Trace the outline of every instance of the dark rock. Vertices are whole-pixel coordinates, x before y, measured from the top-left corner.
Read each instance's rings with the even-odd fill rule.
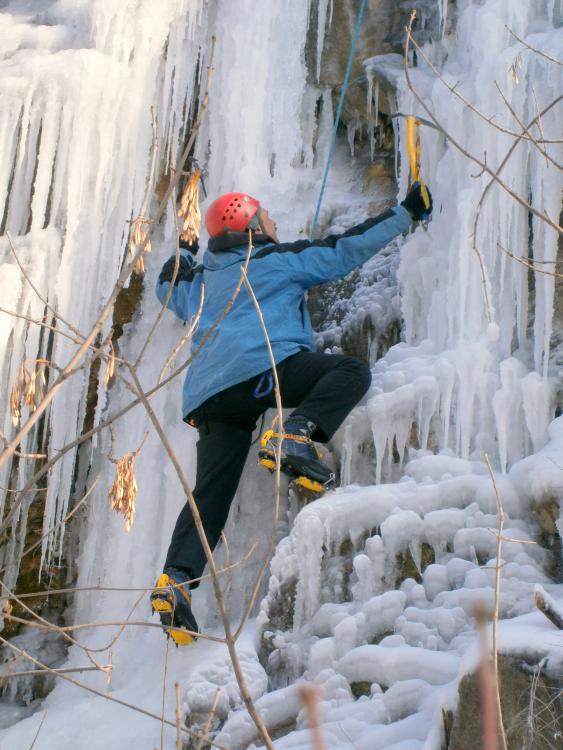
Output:
[[[552,750],[561,745],[563,734],[563,693],[561,684],[542,674],[539,665],[529,665],[518,659],[500,656],[499,661],[499,677],[503,718],[509,750]],[[452,728],[448,750],[479,750],[483,749],[479,684],[477,674],[464,676],[459,686],[459,702]]]

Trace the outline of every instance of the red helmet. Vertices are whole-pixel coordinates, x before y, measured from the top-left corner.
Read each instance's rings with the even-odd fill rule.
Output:
[[[228,230],[236,232],[241,232],[247,229],[260,208],[260,202],[248,194],[236,192],[224,194],[211,203],[205,215],[205,224],[210,237],[218,237]]]

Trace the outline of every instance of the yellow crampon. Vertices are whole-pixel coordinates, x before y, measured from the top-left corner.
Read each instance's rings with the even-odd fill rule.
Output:
[[[182,626],[174,626],[170,625],[165,625],[164,629],[168,636],[170,636],[177,646],[189,645],[195,641],[195,637],[188,633],[186,628]],[[157,590],[151,597],[151,605],[153,610],[161,615],[169,616],[172,624],[173,609],[173,605],[166,596],[159,596]],[[175,582],[165,573],[161,573],[156,584],[156,589],[162,589],[164,594],[168,585],[174,585]],[[191,599],[179,586],[177,589],[187,600],[191,606]]]
[[[311,439],[301,435],[296,435],[279,433],[272,429],[268,429],[262,436],[260,442],[259,459],[259,463],[273,473],[276,468],[276,460],[274,451],[268,447],[268,443],[274,438],[285,439],[290,439],[299,442],[308,443],[312,442]],[[327,489],[322,483],[304,476],[299,476],[292,479],[292,484],[298,486],[315,493],[324,493]],[[313,446],[319,461],[322,457],[316,446]]]
[[[420,174],[420,159],[421,155],[420,138],[420,121],[412,115],[407,116],[406,133],[407,148],[411,175],[411,182],[420,182],[422,197],[426,208],[430,209],[430,200],[426,186]]]

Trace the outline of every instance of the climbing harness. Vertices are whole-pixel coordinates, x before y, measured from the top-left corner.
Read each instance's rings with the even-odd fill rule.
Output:
[[[421,176],[420,171],[421,148],[420,145],[420,121],[413,115],[407,115],[406,132],[407,149],[410,169],[410,180],[411,184],[418,182],[420,185],[422,197],[426,208],[430,210],[430,200],[427,188]],[[429,218],[429,213],[423,219]]]
[[[276,470],[276,460],[275,451],[270,442],[276,438],[282,440],[286,439],[307,444],[311,444],[316,454],[318,461],[322,460],[322,455],[310,439],[307,436],[282,433],[277,432],[273,429],[269,429],[262,436],[258,456],[260,464],[266,468],[272,473]],[[281,465],[282,470],[292,476],[292,484],[314,493],[321,494],[325,492],[334,482],[334,475],[324,484],[302,474],[297,474],[289,462],[288,463],[282,456]]]
[[[332,131],[329,152],[314,217],[311,230],[311,239],[315,239],[319,215],[331,163],[333,158],[336,142],[337,130],[342,110],[355,51],[361,28],[361,25],[367,0],[362,0],[358,13],[353,37],[349,55],[337,111]]]

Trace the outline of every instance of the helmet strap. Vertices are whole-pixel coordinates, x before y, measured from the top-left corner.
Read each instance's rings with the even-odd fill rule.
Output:
[[[264,236],[272,240],[276,244],[280,244],[271,238],[262,221],[261,213],[261,209],[259,208],[256,213],[247,226],[247,230],[251,229],[255,230],[259,228]]]

